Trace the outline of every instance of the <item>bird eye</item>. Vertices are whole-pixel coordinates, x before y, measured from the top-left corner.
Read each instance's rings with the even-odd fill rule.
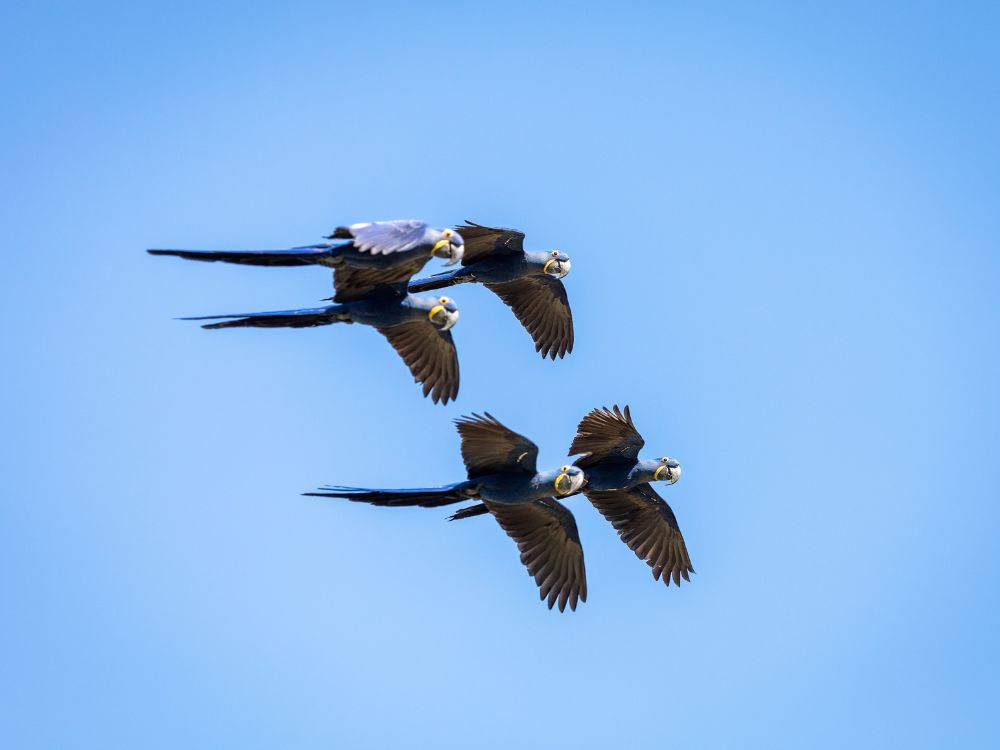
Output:
[[[449,300],[447,297],[443,296],[439,298],[439,303],[443,305],[443,304],[447,304]]]
[[[449,229],[445,229],[442,234],[445,238],[449,238],[453,235],[453,231]]]
[[[551,256],[553,257],[557,257],[559,254],[560,253],[556,250],[554,250],[551,252]]]
[[[663,457],[662,459],[661,457],[661,462],[666,463],[670,460],[669,459],[668,457]]]
[[[566,466],[561,467],[560,471],[566,473],[564,472],[568,472],[570,467],[568,465]]]

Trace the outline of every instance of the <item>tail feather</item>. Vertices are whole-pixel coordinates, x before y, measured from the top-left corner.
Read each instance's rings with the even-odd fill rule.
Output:
[[[447,518],[446,520],[450,521],[461,520],[490,513],[486,503],[480,503],[459,510]]]
[[[324,259],[333,257],[338,254],[343,243],[335,245],[323,244],[278,250],[252,250],[230,251],[165,249],[147,249],[148,254],[180,257],[185,259],[209,262],[218,261],[245,265],[281,267],[302,266],[318,264]]]
[[[412,293],[417,293],[449,287],[454,285],[472,280],[467,268],[455,270],[439,273],[423,279],[411,281],[408,286],[408,291]]]
[[[475,495],[475,487],[472,482],[465,482],[434,488],[419,488],[394,490],[358,488],[337,486],[322,487],[318,492],[302,493],[306,496],[340,498],[356,502],[362,502],[383,507],[417,507],[435,508],[466,501]]]
[[[320,308],[222,315],[190,317],[180,318],[180,320],[223,320],[224,322],[202,325],[206,329],[217,329],[239,327],[285,328],[303,328],[330,324],[346,319],[341,316],[342,305],[332,305]]]

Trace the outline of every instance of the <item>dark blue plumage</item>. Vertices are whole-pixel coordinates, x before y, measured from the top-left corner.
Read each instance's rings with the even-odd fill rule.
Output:
[[[283,250],[233,251],[149,250],[151,254],[170,255],[199,260],[275,266],[322,265],[334,268],[335,304],[317,308],[193,317],[184,320],[220,320],[203,326],[209,329],[249,327],[262,328],[304,328],[343,322],[371,326],[383,334],[404,360],[416,380],[435,403],[445,403],[456,398],[459,386],[459,368],[456,348],[449,329],[458,321],[458,308],[450,298],[418,297],[407,293],[407,282],[432,256],[447,257],[454,263],[462,257],[464,246],[461,236],[452,229],[439,230],[428,227],[424,222],[402,220],[359,224],[338,228],[330,237],[331,243]]]
[[[463,268],[410,282],[410,292],[420,292],[444,288],[462,283],[480,282],[500,297],[530,334],[543,357],[562,357],[573,349],[574,337],[572,314],[564,285],[560,280],[569,273],[571,267],[569,256],[557,250],[549,252],[528,252],[523,249],[524,233],[514,229],[492,228],[468,222],[457,228],[465,240],[465,252],[462,262]]]
[[[423,384],[423,393],[435,402],[445,403],[456,398],[459,386],[459,368],[457,351],[449,329],[458,321],[458,306],[448,297],[433,298],[410,295],[380,294],[355,301],[307,309],[181,318],[185,320],[221,320],[202,327],[209,329],[246,327],[269,328],[301,328],[327,325],[342,322],[371,326],[384,335],[404,360],[417,382]]]
[[[622,412],[617,405],[612,409],[604,408],[592,410],[580,423],[569,454],[585,454],[573,463],[586,471],[588,480],[584,493],[605,518],[615,527],[623,541],[652,568],[655,580],[661,576],[668,586],[671,579],[679,586],[681,577],[689,581],[689,573],[694,572],[686,546],[673,511],[651,486],[652,481],[665,481],[672,485],[680,478],[681,468],[678,462],[668,457],[657,460],[639,460],[638,455],[645,442],[633,424],[628,405]]]
[[[579,600],[586,601],[586,580],[582,549],[575,521],[569,510],[554,498],[577,494],[587,481],[584,472],[576,466],[564,466],[557,470],[538,472],[536,466],[538,448],[533,442],[506,427],[487,413],[455,420],[461,439],[461,449],[468,476],[467,480],[433,488],[395,489],[371,489],[329,486],[306,495],[341,498],[380,506],[397,507],[405,506],[438,507],[474,499],[484,501],[460,517],[490,512],[518,545],[523,562],[539,587],[541,596],[551,609],[556,603],[562,612],[567,604],[574,610]]]
[[[248,250],[226,251],[204,250],[154,249],[146,251],[154,255],[166,255],[207,262],[223,262],[247,265],[280,267],[318,265],[334,268],[348,267],[385,269],[401,265],[420,264],[406,276],[406,280],[420,269],[431,256],[448,259],[448,265],[456,263],[464,257],[464,244],[461,236],[452,229],[441,230],[429,227],[425,222],[413,220],[392,220],[357,224],[337,228],[328,238],[330,242],[278,250]]]

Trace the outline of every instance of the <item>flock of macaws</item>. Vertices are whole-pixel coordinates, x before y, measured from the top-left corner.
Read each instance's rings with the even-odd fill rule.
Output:
[[[453,299],[416,294],[478,281],[500,297],[532,337],[537,352],[553,359],[572,352],[574,339],[572,314],[562,279],[570,272],[570,259],[564,252],[526,252],[523,231],[466,223],[453,229],[434,229],[422,221],[394,220],[339,226],[324,242],[290,249],[230,251],[152,249],[149,254],[259,266],[324,266],[334,270],[334,296],[323,307],[185,318],[209,321],[203,328],[261,327],[292,328],[320,326],[340,322],[370,325],[380,332],[400,355],[425,395],[440,404],[456,399],[459,388],[459,361],[451,330],[460,316]],[[449,485],[414,489],[367,489],[332,485],[307,495],[342,498],[375,505],[435,507],[476,500],[448,518],[456,521],[490,513],[519,547],[520,557],[549,607],[572,608],[588,597],[583,551],[573,515],[559,500],[582,492],[617,531],[622,541],[652,568],[654,578],[678,584],[694,571],[673,511],[651,486],[652,481],[677,482],[682,469],[674,459],[641,460],[638,454],[644,443],[632,420],[628,405],[622,410],[616,407],[593,409],[581,420],[568,454],[579,458],[557,470],[537,471],[537,445],[487,414],[456,419],[467,478]],[[420,279],[413,279],[433,257],[462,267]]]

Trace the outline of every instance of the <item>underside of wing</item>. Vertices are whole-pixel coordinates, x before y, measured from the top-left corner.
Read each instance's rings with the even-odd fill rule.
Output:
[[[579,423],[576,434],[569,451],[569,455],[587,454],[574,463],[583,468],[598,462],[616,461],[625,462],[635,461],[645,442],[633,423],[628,406],[622,412],[616,404],[611,410],[605,407],[592,410]]]
[[[334,286],[335,290],[334,301],[339,302],[357,301],[381,294],[403,297],[407,294],[407,285],[411,277],[424,266],[429,258],[413,258],[404,262],[380,267],[354,267],[346,265],[336,269],[334,273]]]
[[[529,503],[509,504],[486,502],[487,507],[507,534],[515,541],[521,553],[520,558],[539,588],[541,600],[546,600],[550,609],[557,604],[560,611],[564,611],[567,604],[575,611],[578,601],[586,601],[587,589],[584,556],[575,521],[570,510],[552,498]]]
[[[516,229],[487,227],[466,220],[466,223],[455,228],[463,238],[465,249],[462,265],[468,266],[495,254],[514,254],[523,252],[524,233]]]
[[[611,491],[585,491],[586,496],[604,517],[613,525],[623,542],[642,560],[652,568],[654,579],[660,580],[661,574],[665,584],[669,586],[671,578],[679,587],[681,578],[690,582],[689,574],[694,572],[686,545],[674,515],[668,504],[646,483],[629,490]]]
[[[515,472],[535,474],[538,448],[531,440],[509,429],[487,412],[484,416],[476,414],[455,420],[461,439],[461,452],[470,478],[501,472]]]
[[[352,238],[357,250],[375,255],[398,253],[414,249],[426,241],[427,226],[425,222],[416,220],[393,220],[361,223],[335,229],[330,238]]]
[[[457,351],[450,331],[440,331],[428,322],[412,321],[399,325],[378,329],[402,358],[417,382],[422,384],[424,396],[430,395],[433,402],[445,403],[456,398],[459,390],[459,365]]]
[[[532,275],[508,282],[485,285],[498,295],[502,301],[510,307],[519,321],[532,337],[536,349],[543,357],[560,358],[573,350],[574,338],[573,321],[566,291],[561,281],[550,276]]]

